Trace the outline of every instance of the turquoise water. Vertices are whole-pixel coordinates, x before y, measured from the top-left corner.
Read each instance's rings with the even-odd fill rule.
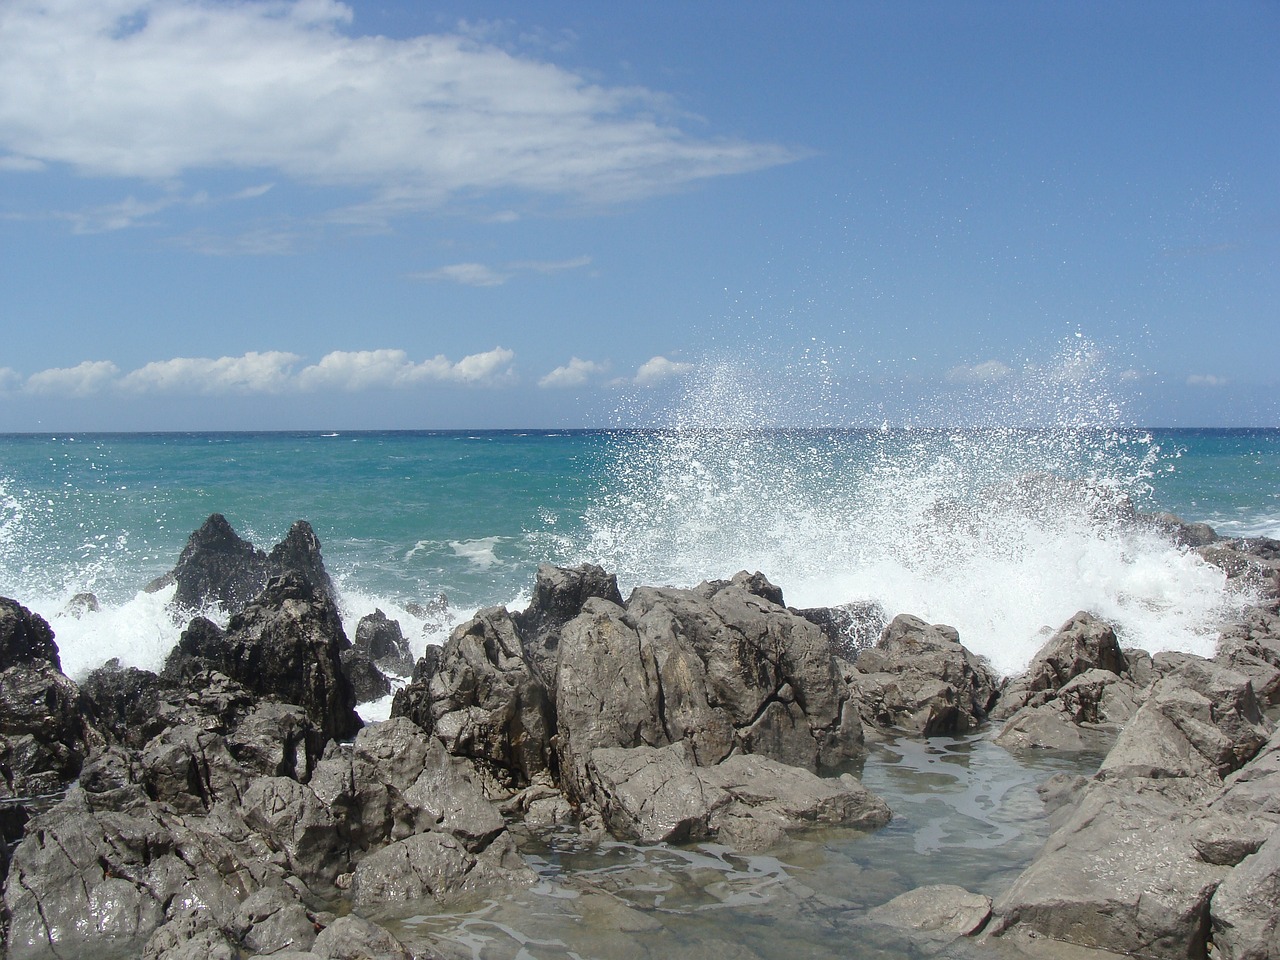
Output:
[[[639,583],[693,583],[746,568],[763,570],[797,606],[877,598],[890,613],[911,612],[958,626],[965,640],[1009,673],[1033,652],[1040,627],[1055,627],[1083,606],[1121,622],[1135,643],[1196,648],[1240,598],[1227,595],[1217,572],[1166,542],[1115,530],[1073,503],[986,503],[983,491],[1029,474],[1048,473],[1089,481],[1090,498],[1129,497],[1143,510],[1171,510],[1236,535],[1280,535],[1280,431],[1028,431],[763,431],[687,430],[679,431],[568,431],[49,435],[0,436],[0,595],[12,596],[52,620],[70,669],[86,670],[112,655],[145,666],[158,662],[180,629],[139,588],[172,567],[189,534],[213,511],[225,514],[241,535],[267,548],[299,517],[314,524],[349,624],[377,606],[402,619],[420,646],[440,639],[442,626],[418,621],[413,605],[446,595],[455,622],[480,606],[524,602],[538,562],[598,561],[619,574],[624,590]],[[71,597],[85,590],[98,596],[103,610],[76,620],[64,612]]]

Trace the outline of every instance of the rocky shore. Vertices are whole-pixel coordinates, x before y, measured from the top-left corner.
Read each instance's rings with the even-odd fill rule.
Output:
[[[585,844],[713,842],[738,851],[764,851],[815,828],[877,831],[894,813],[848,771],[875,737],[987,734],[1007,750],[1106,755],[1093,776],[1054,776],[1041,789],[1053,830],[1036,860],[994,901],[957,886],[919,888],[875,908],[857,923],[897,929],[927,955],[954,941],[1055,957],[1072,946],[1157,958],[1280,958],[1280,734],[1268,712],[1280,702],[1280,542],[1219,540],[1211,530],[1170,517],[1146,518],[1266,599],[1224,629],[1214,658],[1123,649],[1111,626],[1082,611],[1048,639],[1023,676],[1002,680],[963,646],[954,629],[865,605],[796,611],[759,572],[682,589],[639,586],[624,601],[614,577],[598,567],[540,567],[527,610],[483,609],[415,663],[397,624],[376,613],[346,637],[314,532],[301,520],[269,554],[240,539],[218,514],[193,534],[172,573],[151,587],[174,585],[174,613],[188,624],[160,673],[106,664],[78,685],[63,674],[51,627],[15,600],[0,599],[0,823],[5,957],[143,957],[153,960],[271,956],[300,960],[415,956],[393,933],[398,918],[537,882],[517,837],[571,831]],[[397,687],[389,721],[363,725],[355,707]],[[216,604],[228,615],[225,628],[198,614]]]

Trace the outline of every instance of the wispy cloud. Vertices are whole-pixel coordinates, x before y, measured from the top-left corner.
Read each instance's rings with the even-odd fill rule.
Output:
[[[660,94],[641,88],[603,86],[545,59],[556,45],[503,48],[475,29],[410,37],[361,36],[351,7],[331,0],[256,0],[221,4],[203,0],[10,0],[0,6],[0,169],[38,172],[46,164],[65,164],[82,175],[167,181],[209,170],[269,171],[310,184],[352,187],[366,191],[368,203],[389,210],[424,210],[466,198],[516,193],[591,203],[609,203],[666,192],[695,181],[765,168],[797,159],[796,151],[774,144],[712,138],[686,131]]]
[[[481,263],[458,263],[419,273],[412,274],[411,278],[434,282],[450,282],[468,286],[483,287],[500,286],[512,277],[510,273],[500,271]]]
[[[500,286],[522,273],[552,274],[584,268],[592,262],[591,257],[586,255],[563,260],[534,260],[514,261],[498,266],[472,262],[453,264],[413,274],[410,278],[432,282],[448,282],[471,286],[481,287]]]
[[[1194,374],[1187,377],[1186,382],[1188,386],[1201,387],[1220,387],[1228,385],[1229,381],[1228,378],[1210,374]]]
[[[665,357],[659,355],[648,360],[639,367],[632,382],[639,386],[650,386],[671,378],[687,375],[695,369],[695,365],[687,362],[672,361]]]
[[[333,351],[313,364],[298,368],[304,358],[294,353],[277,351],[251,352],[235,357],[205,358],[174,358],[150,363],[124,374],[112,361],[85,361],[74,367],[49,369],[24,377],[9,368],[0,369],[0,389],[42,396],[83,397],[113,392],[141,395],[269,395],[339,390],[348,392],[403,388],[430,383],[496,386],[514,381],[514,352],[501,346],[453,361],[442,354],[416,363],[403,350]]]
[[[608,363],[580,359],[575,356],[566,364],[556,368],[538,380],[538,386],[545,388],[570,388],[584,385],[593,377],[607,373],[609,367]]]

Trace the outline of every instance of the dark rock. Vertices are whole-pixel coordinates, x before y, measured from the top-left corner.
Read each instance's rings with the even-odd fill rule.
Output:
[[[174,655],[201,660],[253,692],[302,706],[327,737],[350,738],[362,724],[355,712],[355,693],[341,666],[341,652],[350,646],[333,600],[294,572],[272,579],[260,596],[232,618],[224,634],[208,621],[197,617],[182,635]]]
[[[1211,525],[1199,522],[1188,522],[1171,513],[1161,513],[1153,515],[1142,515],[1142,519],[1146,520],[1153,527],[1163,533],[1180,546],[1195,548],[1207,546],[1221,539]]]
[[[353,646],[382,668],[404,675],[411,674],[414,662],[410,645],[403,635],[399,622],[388,618],[381,609],[375,609],[374,613],[362,617],[357,626]]]
[[[863,709],[863,720],[877,726],[895,727],[926,736],[970,732],[983,722],[995,703],[1000,683],[991,668],[961,645],[957,631],[947,625],[930,625],[915,616],[899,615],[886,627],[877,645],[860,653],[851,680]]]
[[[336,600],[335,588],[323,562],[320,542],[310,524],[304,520],[297,520],[291,526],[284,539],[271,550],[266,559],[267,577],[277,577],[289,572],[297,573],[313,587],[317,593],[323,593]]]
[[[46,621],[14,600],[0,597],[0,672],[16,665],[42,662],[50,664],[60,672],[61,667],[58,649],[54,641],[54,633]]]
[[[282,886],[267,886],[254,891],[241,903],[235,919],[236,926],[244,930],[240,943],[252,954],[279,955],[286,950],[307,950],[316,940],[316,924],[303,905]]]
[[[794,611],[820,628],[831,644],[833,652],[838,656],[850,662],[855,661],[861,652],[875,644],[890,621],[881,604],[873,601],[861,601],[830,607],[801,609]]]
[[[157,589],[167,582],[177,582],[173,603],[178,609],[198,612],[216,604],[228,611],[237,611],[258,594],[266,583],[267,562],[265,554],[238,536],[223,515],[215,513],[191,534],[171,574],[150,586]]]
[[[1229,580],[1266,598],[1273,599],[1280,595],[1280,550],[1276,545],[1280,542],[1264,538],[1221,541],[1199,548],[1197,552],[1205,561],[1222,569]]]
[[[414,960],[413,954],[386,929],[354,914],[348,914],[333,921],[317,936],[311,948],[312,952],[322,960],[368,960],[373,957],[379,960]]]
[[[94,734],[84,722],[80,690],[54,663],[43,659],[26,659],[0,672],[0,797],[36,796],[55,792],[63,788],[78,775]]]
[[[95,724],[114,742],[138,749],[165,727],[160,708],[161,701],[177,694],[178,686],[166,682],[157,674],[133,667],[122,668],[118,660],[113,658],[101,667],[91,672],[80,688],[86,703],[86,710]]]
[[[343,673],[351,683],[357,704],[373,702],[391,694],[392,690],[390,681],[364,651],[353,648],[349,648],[341,651],[340,660]]]

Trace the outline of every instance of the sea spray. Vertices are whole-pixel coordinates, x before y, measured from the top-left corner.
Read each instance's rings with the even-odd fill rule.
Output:
[[[689,585],[744,569],[762,571],[784,589],[789,604],[802,607],[872,600],[892,614],[909,613],[957,627],[964,642],[1005,674],[1020,672],[1049,633],[1083,608],[1114,622],[1127,645],[1210,654],[1219,623],[1252,598],[1228,588],[1225,575],[1139,517],[1134,506],[1145,506],[1162,452],[1149,433],[1115,424],[1121,406],[1104,391],[1097,353],[1088,343],[1072,342],[1065,357],[1019,379],[1026,397],[1002,382],[983,406],[971,384],[964,403],[982,410],[982,424],[955,428],[780,429],[778,410],[792,417],[799,404],[756,366],[735,360],[700,367],[658,430],[617,432],[605,485],[587,512],[581,555],[617,572],[622,583]]]

